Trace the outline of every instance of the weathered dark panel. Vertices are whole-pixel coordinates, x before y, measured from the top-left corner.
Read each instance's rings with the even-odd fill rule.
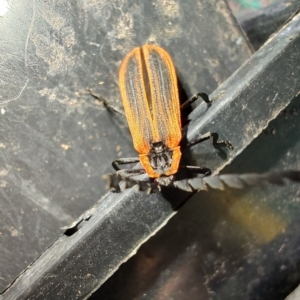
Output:
[[[187,202],[171,220],[153,237],[143,244],[136,254],[120,267],[89,299],[115,300],[120,299],[128,300],[133,299],[188,299],[192,300],[225,299],[263,299],[282,300],[300,283],[299,219],[300,209],[300,188],[298,183],[287,182],[286,186],[267,185],[263,188],[254,188],[243,190],[234,190],[216,191],[211,189],[207,192],[200,192]],[[288,106],[237,158],[221,172],[223,173],[264,172],[271,170],[300,169],[300,96],[297,96]]]
[[[0,290],[4,289],[19,273],[42,253],[61,233],[61,227],[70,223],[99,199],[105,192],[102,175],[112,170],[109,162],[120,156],[133,156],[132,142],[125,124],[117,116],[109,114],[103,105],[87,94],[86,88],[90,88],[115,106],[120,106],[117,77],[120,61],[132,47],[150,42],[159,44],[167,49],[173,57],[186,93],[190,94],[200,90],[211,92],[240,66],[250,56],[251,51],[241,32],[224,1],[118,1],[64,1],[60,0],[39,1],[17,0],[2,2],[8,7],[0,10],[0,117],[0,172],[1,176],[0,209]]]
[[[272,34],[276,32],[290,17],[300,9],[300,4],[298,0],[282,0],[260,9],[252,12],[238,18],[239,23],[245,32],[254,49],[256,50],[260,48]]]
[[[33,299],[56,298],[85,298],[98,286],[102,284],[119,266],[123,262],[131,256],[139,246],[162,226],[174,214],[174,210],[187,199],[189,195],[176,191],[171,191],[149,195],[131,189],[121,194],[107,194],[95,207],[93,216],[88,220],[81,223],[78,231],[69,237],[64,236],[60,239],[50,248],[29,268],[16,281],[3,295],[8,299],[14,299],[29,298]],[[193,137],[208,130],[218,131],[221,138],[229,139],[234,146],[234,150],[230,152],[220,152],[208,144],[196,145],[190,153],[184,152],[190,163],[209,166],[216,172],[230,162],[248,146],[268,125],[291,101],[300,91],[300,58],[297,51],[300,45],[300,16],[298,15],[275,36],[232,76],[213,93],[214,102],[209,110],[205,105],[201,105],[190,115],[191,121],[188,128],[188,136]],[[210,258],[214,262],[214,255]]]

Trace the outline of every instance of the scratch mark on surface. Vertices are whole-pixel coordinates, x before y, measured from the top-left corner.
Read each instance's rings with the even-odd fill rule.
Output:
[[[102,60],[104,63],[104,64],[108,69],[109,74],[112,75],[112,78],[115,78],[115,75],[113,71],[110,67],[108,63],[103,54],[103,49],[105,45],[107,40],[109,37],[109,33],[107,33],[104,38],[103,41],[102,45],[100,45],[100,56]]]
[[[83,28],[85,38],[87,34],[87,31],[89,23],[87,11],[87,8],[86,1],[83,1],[84,18],[84,24]]]
[[[273,104],[276,99],[278,95],[278,91],[272,101]]]
[[[34,183],[33,183],[29,180],[24,180],[21,184],[21,190],[23,195],[34,204],[37,209],[38,207],[49,215],[50,215],[61,223],[69,223],[74,221],[73,217],[66,212],[63,208],[58,205],[53,201],[47,197],[36,187]]]
[[[247,111],[251,112],[251,111],[248,107],[246,103],[244,104],[242,104],[242,111],[246,109]]]
[[[6,209],[2,211],[10,211],[10,213],[5,215],[6,219],[5,221],[1,220],[0,223],[4,223],[0,225],[2,226],[0,227],[4,228],[11,225],[12,224],[15,228],[22,228],[22,217],[18,210],[17,211],[17,207],[15,204],[5,192],[3,192],[1,193],[2,199],[2,206],[5,205],[6,207]],[[10,222],[11,224],[9,224],[9,220]]]
[[[34,231],[35,237],[39,237],[40,236],[39,231],[40,233],[41,215],[39,214],[37,214],[36,223],[35,222],[35,227]],[[41,239],[39,238],[37,238],[38,243],[39,247],[42,247]]]
[[[240,116],[238,115],[237,115],[233,118],[233,122]]]
[[[103,61],[108,68],[107,63],[107,62],[104,58],[103,51],[102,53],[103,49],[103,48],[106,42],[107,36],[108,38],[108,33],[107,33],[104,38],[103,41],[102,45],[100,47],[100,55]]]
[[[90,42],[88,42],[88,44],[98,46],[96,47],[100,47],[100,45],[96,43]]]
[[[24,59],[25,63],[25,67],[29,66],[28,65],[27,60],[27,53],[29,40],[33,26],[34,21],[36,12],[35,5],[35,1],[33,1],[33,9],[31,21],[30,25],[26,39],[25,46],[25,57]]]
[[[28,78],[25,84],[22,88],[20,92],[17,97],[13,98],[3,101],[0,102],[0,106],[4,105],[5,104],[9,103],[18,99],[19,99],[25,88],[26,88],[29,81],[29,80]]]

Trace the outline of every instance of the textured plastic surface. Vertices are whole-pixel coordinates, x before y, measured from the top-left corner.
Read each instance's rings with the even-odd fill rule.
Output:
[[[44,299],[45,295],[55,297],[66,295],[71,298],[83,298],[88,296],[91,291],[101,284],[117,269],[120,264],[133,254],[136,248],[157,230],[174,214],[174,210],[188,198],[188,194],[171,191],[164,193],[147,196],[143,193],[137,193],[132,189],[120,194],[107,194],[95,208],[93,216],[86,222],[82,222],[78,231],[69,237],[63,237],[44,253],[4,294],[7,299],[21,299],[22,297],[34,299]],[[231,152],[221,152],[213,148],[209,143],[195,146],[190,153],[184,152],[189,164],[206,165],[217,171],[230,162],[248,146],[268,125],[270,121],[278,116],[281,110],[285,108],[300,91],[300,84],[298,79],[300,75],[300,67],[298,51],[300,42],[300,16],[297,16],[276,35],[221,86],[213,94],[214,102],[211,108],[207,110],[205,105],[201,105],[190,115],[191,121],[188,127],[188,135],[191,137],[209,130],[219,132],[222,139],[229,139],[235,147]],[[214,263],[218,270],[222,270],[221,260],[216,260],[212,252],[206,259]],[[216,229],[216,234],[221,233],[220,242],[226,237],[226,232]],[[285,245],[285,237],[278,236],[282,240],[280,246]],[[243,278],[247,282],[250,273],[246,273]],[[209,283],[214,282],[214,273]],[[209,247],[209,243],[204,243],[205,247]],[[216,250],[221,245],[216,244]],[[207,211],[201,210],[206,215]],[[137,285],[131,284],[136,289]]]
[[[300,207],[300,185],[287,182],[286,186],[282,187],[267,185],[263,188],[255,188],[239,191],[227,189],[223,192],[210,191],[197,193],[159,232],[142,246],[134,257],[124,264],[120,268],[110,279],[101,286],[91,299],[173,299],[177,300],[186,299],[220,300],[227,299],[263,299],[282,300],[300,283],[299,221]],[[236,138],[233,145],[239,153],[244,140],[255,137],[260,126],[267,126],[229,165],[223,169],[221,173],[267,172],[271,170],[300,169],[300,88],[299,83],[300,15],[269,41],[235,74],[222,86],[216,92],[224,91],[224,101],[232,92],[232,104],[231,109],[224,108],[224,114],[217,114],[208,127],[213,129],[218,128],[218,133],[228,132],[227,138]],[[197,164],[211,167],[214,161],[206,154],[212,151],[210,145],[201,144],[192,153]],[[274,116],[269,110],[281,106],[287,99],[289,103],[270,123],[266,122],[268,118]],[[298,299],[299,288],[288,299]],[[201,123],[200,108],[193,113],[200,115],[197,124]],[[228,115],[227,123],[222,123],[226,111]],[[240,123],[235,122],[240,118]]]
[[[247,35],[248,38],[255,50],[259,49],[271,35],[277,31],[290,17],[300,9],[300,2],[297,0],[282,0],[275,3],[243,16],[238,19],[241,26]]]
[[[117,79],[120,62],[132,48],[149,42],[159,44],[169,51],[174,60],[182,86],[188,96],[199,91],[211,92],[237,69],[251,54],[251,50],[235,20],[228,9],[224,1],[111,1],[38,1],[22,0],[4,1],[0,19],[0,170],[1,177],[0,208],[0,290],[5,289],[22,271],[42,254],[62,233],[61,227],[71,224],[76,218],[100,199],[105,192],[102,175],[112,171],[110,162],[115,158],[135,155],[126,125],[118,115],[109,113],[104,106],[86,92],[87,87],[113,105],[120,107]],[[71,245],[74,249],[80,245],[63,236],[60,250],[53,254],[52,263],[40,264],[39,270],[48,278],[53,278],[47,272],[59,261],[64,261]],[[99,277],[88,271],[84,276],[88,280],[69,288],[73,292],[84,285],[82,296],[98,284]],[[120,261],[158,226],[153,226],[134,240],[128,240],[129,247],[124,257],[113,254]],[[130,229],[135,237],[143,218],[142,208],[140,214],[134,210],[139,218]],[[37,274],[21,288],[29,292],[40,279]],[[111,262],[108,268],[100,268],[104,273],[102,280],[116,268],[116,263]],[[116,249],[128,247],[116,239],[114,243]],[[126,209],[113,214],[121,220],[125,215]],[[161,222],[166,218],[155,214]],[[73,280],[73,276],[66,276],[66,280]],[[103,254],[108,252],[102,244]],[[61,276],[57,282],[62,287]]]
[[[224,192],[217,192],[211,189],[197,194],[185,204],[173,218],[153,237],[146,242],[131,259],[121,266],[119,270],[100,287],[90,299],[172,299],[179,300],[187,298],[192,300],[225,299],[267,299],[282,300],[300,283],[299,221],[300,207],[300,189],[299,184],[286,181],[286,185],[279,187],[267,184],[262,188],[255,188],[240,190],[231,190],[226,188]],[[221,172],[224,173],[263,172],[271,170],[281,170],[291,168],[300,168],[300,142],[299,138],[300,124],[300,99],[298,95],[288,106],[237,158]]]

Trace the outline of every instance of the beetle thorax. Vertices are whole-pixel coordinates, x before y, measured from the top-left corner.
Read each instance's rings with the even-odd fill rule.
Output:
[[[164,174],[168,172],[172,164],[172,161],[173,151],[161,142],[157,142],[153,143],[150,151],[148,156],[151,167],[155,170],[155,172],[160,174]]]

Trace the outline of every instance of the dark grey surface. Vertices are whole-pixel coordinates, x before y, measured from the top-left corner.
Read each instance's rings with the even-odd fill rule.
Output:
[[[255,188],[239,191],[235,190],[200,192],[187,202],[173,218],[153,237],[143,244],[135,256],[128,261],[92,295],[91,299],[192,299],[237,299],[263,299],[282,300],[299,285],[300,279],[299,223],[300,205],[300,188],[298,184],[287,182],[286,187],[267,186],[263,189]],[[284,101],[289,98],[288,93],[296,95],[300,93],[298,63],[292,63],[299,52],[299,37],[297,43],[294,38],[295,33],[299,36],[299,17],[295,28],[288,27],[259,51],[249,62],[248,71],[253,65],[253,71],[267,66],[255,59],[261,58],[265,62],[269,52],[271,61],[263,72],[264,76],[249,81],[249,87],[241,86],[245,95],[231,111],[233,120],[241,118],[245,121],[245,114],[261,116],[246,122],[252,129],[258,127],[268,109],[277,103],[279,97]],[[224,168],[223,173],[264,172],[271,170],[300,169],[300,96],[298,96],[272,121],[230,165]],[[231,130],[239,135],[241,141],[246,137],[247,129],[243,137],[243,130],[228,120],[219,132]],[[294,45],[288,51],[282,51],[280,39],[293,40]],[[236,92],[235,84],[239,87],[238,73],[229,80],[233,83],[232,92]],[[276,47],[280,55],[274,60],[270,48]],[[204,145],[202,143],[197,150],[197,154]],[[294,88],[289,89],[289,81]],[[218,118],[216,124],[221,122]]]
[[[239,23],[245,32],[254,49],[256,50],[260,48],[272,34],[278,30],[292,15],[300,9],[300,4],[299,0],[281,0],[268,6],[254,11],[238,18]]]
[[[300,283],[299,219],[300,209],[300,188],[298,183],[286,182],[286,186],[282,187],[267,185],[263,188],[253,188],[241,191],[226,189],[224,193],[211,190],[197,194],[185,204],[173,218],[153,237],[143,244],[136,254],[128,261],[92,295],[89,299],[125,299],[192,299],[227,299],[263,299],[282,300]],[[265,172],[271,170],[279,170],[300,168],[300,96],[297,97],[289,105],[284,112],[279,115],[232,163],[224,169],[221,173]]]
[[[251,50],[224,1],[153,1],[149,2],[123,1],[31,1],[17,0],[9,2],[7,12],[0,17],[0,106],[1,111],[0,134],[0,172],[1,176],[0,211],[0,291],[6,287],[61,234],[61,227],[69,224],[105,194],[102,175],[111,171],[110,162],[118,156],[133,156],[132,143],[125,124],[115,115],[110,115],[103,106],[85,92],[88,87],[114,105],[120,106],[117,77],[120,61],[132,47],[150,42],[166,47],[174,59],[180,80],[187,95],[200,91],[211,92],[240,66],[251,54]],[[55,257],[61,261],[65,257]],[[62,251],[67,251],[64,245]]]
[[[91,291],[104,282],[118,267],[122,262],[135,253],[136,248],[156,231],[174,213],[174,209],[189,197],[177,191],[156,194],[147,196],[143,193],[135,193],[132,189],[120,194],[108,194],[99,202],[91,219],[80,224],[79,230],[70,237],[65,236],[60,239],[29,268],[16,281],[4,294],[5,299],[20,299],[24,298],[39,299],[49,298],[54,299],[66,297],[71,298],[86,298]],[[221,152],[214,148],[208,143],[193,147],[190,154],[185,152],[186,158],[191,163],[212,167],[215,172],[223,167],[231,161],[248,146],[268,125],[269,121],[275,118],[291,101],[300,90],[300,84],[298,79],[300,75],[300,58],[297,51],[300,44],[300,15],[292,21],[261,49],[228,80],[214,92],[214,102],[211,108],[204,113],[206,106],[201,105],[192,113],[188,131],[188,136],[192,137],[208,129],[220,132],[220,138],[230,139],[235,148],[230,152]],[[215,255],[209,255],[208,260],[215,262]],[[218,272],[222,272],[222,267],[217,260],[215,266],[219,266]],[[223,232],[217,226],[216,234]],[[208,216],[208,211],[202,210],[203,214]],[[222,234],[220,239],[227,236]],[[211,246],[207,242],[206,247]],[[222,222],[218,225],[223,226]]]

